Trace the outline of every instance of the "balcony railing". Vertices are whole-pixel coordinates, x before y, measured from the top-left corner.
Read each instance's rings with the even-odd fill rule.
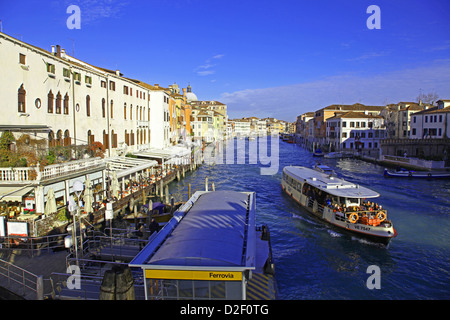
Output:
[[[46,166],[42,171],[39,171],[37,167],[27,167],[5,168],[0,168],[0,183],[28,183],[32,181],[37,181],[54,178],[59,176],[63,176],[72,173],[104,166],[106,162],[101,158],[87,159],[72,161],[64,163]]]
[[[46,179],[53,178],[58,176],[65,175],[83,170],[91,169],[95,167],[100,167],[106,162],[101,158],[96,158],[92,159],[87,159],[72,161],[65,163],[47,166],[44,169],[41,173],[41,179]]]
[[[35,172],[35,168],[22,167],[18,167],[16,168],[0,168],[0,182],[29,182],[27,181],[33,180],[33,174],[30,172]]]

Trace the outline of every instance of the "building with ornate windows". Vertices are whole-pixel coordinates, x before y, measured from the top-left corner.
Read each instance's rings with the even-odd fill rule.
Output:
[[[140,81],[125,77],[119,70],[111,70],[94,66],[70,56],[59,46],[53,46],[50,52],[16,39],[0,32],[0,67],[2,78],[0,88],[0,105],[3,116],[0,122],[0,131],[11,129],[8,125],[13,125],[15,134],[24,130],[31,132],[32,139],[45,139],[49,146],[87,145],[97,141],[104,145],[108,157],[152,147],[162,148],[170,143],[170,117],[164,115],[168,113],[168,95],[163,94],[156,88]]]
[[[85,182],[90,180],[94,189],[98,187],[97,200],[102,199],[107,195],[107,177],[116,171],[118,180],[123,190],[127,180],[149,175],[149,171],[170,159],[180,156],[166,149],[171,145],[171,121],[177,117],[169,111],[174,105],[169,91],[124,76],[120,71],[97,67],[68,55],[59,45],[53,46],[49,52],[0,32],[0,109],[2,115],[0,121],[0,136],[8,137],[7,151],[13,153],[14,149],[24,148],[26,152],[37,154],[32,162],[13,167],[4,165],[2,153],[0,173],[0,237],[4,234],[6,213],[9,219],[26,218],[35,226],[35,218],[44,221],[41,217],[48,199],[48,191],[52,188],[58,210],[64,207],[74,190],[73,186],[75,181]],[[84,151],[99,143],[105,148],[105,160],[98,157],[87,158],[91,155]],[[134,159],[122,156],[128,153],[146,153],[146,159]],[[57,159],[44,164],[53,149]],[[31,210],[38,215],[24,215],[25,210]],[[190,153],[187,154],[182,160],[190,160]]]

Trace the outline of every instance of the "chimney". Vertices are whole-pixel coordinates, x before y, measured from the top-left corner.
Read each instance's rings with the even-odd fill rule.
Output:
[[[186,94],[186,88],[183,88],[183,95],[185,98]]]
[[[61,55],[60,53],[61,58],[66,58],[66,54],[65,49],[61,49]]]
[[[159,86],[159,84],[154,84],[154,87],[158,88]]]
[[[56,52],[55,45],[50,46],[52,47],[52,50],[51,52],[54,56],[55,54],[55,50]]]
[[[120,76],[120,70],[116,70],[115,72],[117,76]]]
[[[57,45],[56,47],[57,51],[56,49],[56,55],[57,57],[61,57],[61,49],[60,45]]]

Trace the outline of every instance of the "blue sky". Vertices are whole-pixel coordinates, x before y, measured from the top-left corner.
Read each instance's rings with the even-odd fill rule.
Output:
[[[75,43],[75,57],[97,66],[120,70],[125,76],[164,86],[175,82],[185,88],[189,82],[200,100],[218,100],[228,104],[230,118],[249,116],[265,117],[270,116],[289,121],[295,121],[296,116],[334,103],[377,105],[415,100],[419,93],[436,92],[441,99],[450,99],[450,24],[448,19],[450,1],[380,0],[282,0],[278,1],[254,0],[172,0],[146,1],[134,0],[12,1],[0,0],[0,18],[4,32],[33,45],[50,50],[52,45],[59,44],[71,55]],[[69,16],[65,10],[73,3],[81,8],[81,30],[69,30],[65,24]],[[380,7],[381,29],[367,29],[366,20],[371,16],[366,11],[371,4]]]

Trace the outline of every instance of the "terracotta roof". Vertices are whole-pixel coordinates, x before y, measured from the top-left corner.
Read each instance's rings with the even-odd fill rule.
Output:
[[[361,111],[365,110],[372,111],[380,111],[386,108],[385,106],[366,106],[362,104],[356,103],[352,105],[342,105],[336,104],[325,107],[319,110],[331,109],[334,110],[339,110],[346,111],[357,110]]]
[[[435,107],[434,107],[424,110],[415,113],[412,115],[427,114],[442,113],[446,113],[450,112],[450,106],[448,106],[442,109],[438,109],[440,108],[437,106]]]
[[[218,101],[214,101],[214,100],[212,101],[192,101],[191,104],[196,105],[226,105]]]
[[[327,121],[332,120],[330,119],[349,118],[372,118],[382,119],[382,116],[368,115],[362,112],[349,111],[342,114],[337,115],[328,119]]]

